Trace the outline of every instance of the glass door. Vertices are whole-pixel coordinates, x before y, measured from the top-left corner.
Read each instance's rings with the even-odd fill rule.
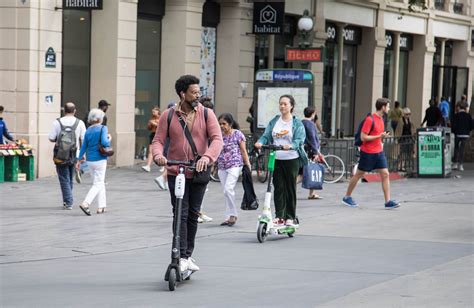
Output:
[[[139,16],[137,23],[137,45],[136,68],[136,84],[135,107],[135,122],[136,144],[135,149],[138,154],[143,148],[148,146],[149,142],[149,132],[147,128],[147,123],[151,116],[152,107],[159,106],[160,68],[161,28],[161,22],[156,19],[143,18]]]
[[[76,116],[81,119],[86,119],[90,105],[90,54],[91,15],[90,11],[80,10],[63,10],[63,11],[63,37],[62,82],[62,87],[61,104],[63,107],[66,102],[73,102],[76,106]]]

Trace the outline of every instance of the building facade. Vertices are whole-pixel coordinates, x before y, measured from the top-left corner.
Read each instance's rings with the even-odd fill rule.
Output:
[[[68,101],[75,102],[80,119],[103,98],[111,104],[107,112],[108,123],[116,153],[109,163],[118,166],[131,166],[147,143],[146,123],[154,106],[163,108],[179,99],[174,91],[174,82],[182,74],[192,74],[200,77],[202,92],[214,99],[217,114],[230,111],[246,131],[250,130],[246,121],[254,96],[255,71],[268,68],[310,69],[314,75],[312,104],[316,106],[327,136],[351,136],[362,116],[373,109],[376,98],[384,96],[411,108],[413,120],[420,124],[430,98],[445,96],[454,104],[463,93],[472,98],[474,58],[474,7],[471,0],[428,0],[428,10],[409,13],[407,0],[394,1],[372,0],[368,1],[302,0],[284,2],[284,26],[281,34],[252,34],[253,8],[256,1],[240,0],[40,0],[5,0],[0,2],[0,100],[6,111],[4,115],[16,137],[26,138],[36,149],[36,167],[38,176],[53,175],[52,144],[47,137],[53,121],[61,115],[61,107]],[[324,61],[308,64],[285,61],[285,46],[298,46],[302,39],[296,23],[306,9],[315,21],[310,37],[310,45],[324,48]]]

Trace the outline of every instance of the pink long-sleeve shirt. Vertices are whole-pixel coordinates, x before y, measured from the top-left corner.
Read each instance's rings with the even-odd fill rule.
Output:
[[[164,146],[166,142],[168,129],[168,112],[175,112],[171,120],[169,130],[169,136],[170,142],[167,157],[168,160],[176,160],[187,161],[195,159],[190,145],[185,136],[183,128],[180,123],[177,115],[181,114],[185,120],[187,115],[180,113],[171,108],[164,111],[160,118],[155,136],[152,142],[152,151],[154,160],[158,156],[163,155]],[[195,115],[192,127],[191,132],[198,154],[209,159],[211,163],[216,161],[222,149],[223,145],[222,135],[217,118],[212,110],[208,109],[207,124],[204,115],[204,108],[200,103],[195,109]],[[166,166],[170,175],[178,175],[178,166]],[[186,172],[186,177],[191,179],[192,173]]]

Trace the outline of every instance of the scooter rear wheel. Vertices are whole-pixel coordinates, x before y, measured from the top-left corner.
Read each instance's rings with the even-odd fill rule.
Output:
[[[266,240],[267,234],[267,224],[262,222],[260,222],[257,231],[257,238],[260,243],[262,243]]]
[[[169,285],[169,289],[170,291],[174,291],[176,287],[177,276],[177,272],[175,268],[171,268],[169,273],[169,277],[168,281]]]

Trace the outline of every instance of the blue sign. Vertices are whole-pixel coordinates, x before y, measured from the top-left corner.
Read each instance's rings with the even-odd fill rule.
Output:
[[[303,70],[262,70],[257,72],[256,81],[313,81],[313,76],[311,72]]]

